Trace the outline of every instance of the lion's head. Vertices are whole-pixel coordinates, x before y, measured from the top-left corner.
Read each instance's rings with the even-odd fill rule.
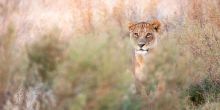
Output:
[[[149,49],[154,48],[157,43],[158,38],[160,29],[161,27],[161,23],[157,20],[153,20],[150,22],[144,22],[134,23],[130,23],[128,27],[130,32],[130,38],[134,47],[136,52],[145,53],[147,53]]]

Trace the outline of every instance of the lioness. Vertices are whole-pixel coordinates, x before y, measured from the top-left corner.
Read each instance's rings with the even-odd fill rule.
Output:
[[[128,27],[129,28],[130,36],[131,41],[134,48],[134,56],[133,60],[134,66],[134,70],[133,75],[135,79],[135,85],[138,92],[139,90],[137,89],[141,89],[140,87],[142,86],[146,76],[146,73],[144,73],[145,61],[145,60],[149,53],[150,54],[152,49],[157,45],[159,35],[161,27],[161,22],[160,24],[159,20],[153,20],[149,22],[130,23]]]

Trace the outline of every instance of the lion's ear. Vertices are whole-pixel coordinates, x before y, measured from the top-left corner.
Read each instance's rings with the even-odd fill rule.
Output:
[[[156,32],[159,32],[161,28],[161,22],[158,20],[156,19],[151,21],[151,25],[152,25]]]
[[[131,22],[128,23],[128,28],[130,32],[134,30],[134,25],[137,23]]]

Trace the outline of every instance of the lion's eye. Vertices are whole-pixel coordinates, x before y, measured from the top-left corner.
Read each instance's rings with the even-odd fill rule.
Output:
[[[138,33],[134,33],[135,36],[138,37]]]
[[[152,33],[147,33],[146,37],[151,37],[152,35]]]

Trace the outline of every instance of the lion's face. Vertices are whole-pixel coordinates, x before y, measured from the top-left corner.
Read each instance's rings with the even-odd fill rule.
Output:
[[[158,34],[160,29],[161,24],[160,23],[158,20],[154,20],[150,22],[131,23],[129,26],[130,36],[130,38],[131,40],[136,52],[148,53],[147,52],[148,50],[154,47],[157,43],[158,38]]]

